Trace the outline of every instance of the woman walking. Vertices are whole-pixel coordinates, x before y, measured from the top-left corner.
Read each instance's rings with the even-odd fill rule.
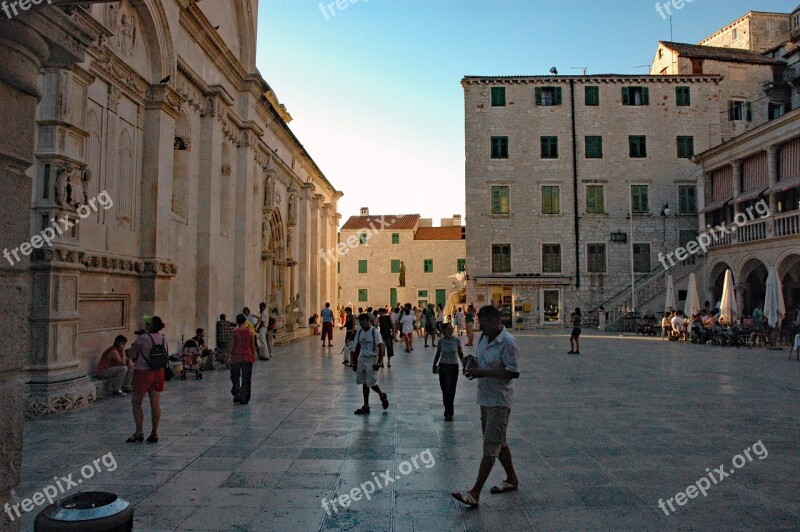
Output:
[[[570,350],[567,354],[580,354],[580,350],[579,337],[581,333],[581,309],[576,307],[574,312],[570,315],[573,327],[573,329],[570,338]]]
[[[400,319],[400,325],[402,338],[405,344],[405,352],[411,352],[413,349],[413,337],[415,320],[410,308],[405,308],[402,316]]]
[[[233,404],[248,405],[251,395],[252,367],[255,361],[255,336],[245,325],[246,317],[241,314],[236,317],[237,328],[233,331],[230,364],[230,376],[233,385],[231,391],[233,398]]]
[[[135,433],[125,441],[130,442],[140,442],[144,441],[143,428],[144,415],[142,406],[145,393],[149,398],[151,413],[151,433],[147,439],[147,443],[158,443],[158,430],[161,414],[160,395],[164,387],[164,368],[152,369],[158,365],[158,359],[162,359],[169,352],[166,337],[160,332],[166,327],[159,316],[154,316],[145,322],[145,332],[139,335],[133,346],[134,370],[132,381],[132,408],[135,425]]]
[[[458,309],[455,313],[454,317],[456,326],[457,328],[458,336],[463,336],[466,327],[465,320],[465,314],[462,307],[458,307]]]
[[[452,421],[454,412],[454,401],[459,371],[459,361],[463,364],[464,357],[460,339],[452,334],[454,330],[452,324],[444,324],[443,329],[443,337],[437,342],[437,351],[433,363],[433,372],[438,373],[443,399],[445,421]]]
[[[474,308],[472,304],[470,304],[467,309],[465,316],[465,323],[467,335],[467,342],[466,346],[473,346],[474,332],[474,327],[475,315]]]

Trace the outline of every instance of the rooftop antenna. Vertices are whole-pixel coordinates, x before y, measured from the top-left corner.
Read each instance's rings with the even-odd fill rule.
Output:
[[[673,37],[673,27],[672,20],[672,16],[671,12],[669,16],[670,30],[670,41],[673,42],[674,42]]]
[[[587,74],[587,67],[569,67],[572,69],[582,70],[583,71],[583,75],[586,76]]]

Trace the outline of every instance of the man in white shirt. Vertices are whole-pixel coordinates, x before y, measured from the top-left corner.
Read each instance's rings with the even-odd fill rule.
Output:
[[[354,349],[358,354],[356,369],[356,383],[361,384],[364,401],[363,406],[355,411],[356,415],[370,414],[369,398],[371,388],[379,395],[384,410],[388,409],[389,405],[388,397],[377,384],[376,373],[383,364],[385,349],[382,337],[377,328],[373,326],[370,316],[366,314],[360,314],[358,320],[361,328],[357,333],[354,341]]]
[[[259,351],[258,358],[262,360],[269,360],[271,355],[268,343],[268,329],[269,315],[266,303],[263,302],[259,304],[260,317],[257,323],[257,329],[259,344]]]

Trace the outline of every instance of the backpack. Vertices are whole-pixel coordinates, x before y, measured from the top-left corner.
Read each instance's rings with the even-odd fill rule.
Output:
[[[169,357],[165,345],[165,338],[162,334],[162,342],[160,345],[156,344],[152,336],[148,333],[149,336],[153,345],[150,350],[149,356],[144,356],[144,353],[142,353],[150,370],[160,370],[168,367],[169,363]]]

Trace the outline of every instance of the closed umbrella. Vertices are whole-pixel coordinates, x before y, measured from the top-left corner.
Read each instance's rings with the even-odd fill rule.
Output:
[[[768,271],[768,276],[766,282],[766,293],[764,305],[764,314],[770,327],[775,328],[779,326],[785,316],[786,310],[783,296],[781,283],[775,267],[771,266]]]
[[[738,314],[738,309],[735,296],[733,284],[732,273],[730,269],[728,269],[725,274],[723,290],[720,306],[720,315],[721,319],[724,319],[726,324],[731,325],[734,319]]]
[[[665,306],[664,308],[665,312],[671,311],[675,309],[675,298],[673,278],[671,274],[667,278],[666,289]]]
[[[691,272],[688,283],[687,294],[684,310],[687,317],[691,317],[700,312],[699,295],[698,297],[696,278],[695,274]]]

